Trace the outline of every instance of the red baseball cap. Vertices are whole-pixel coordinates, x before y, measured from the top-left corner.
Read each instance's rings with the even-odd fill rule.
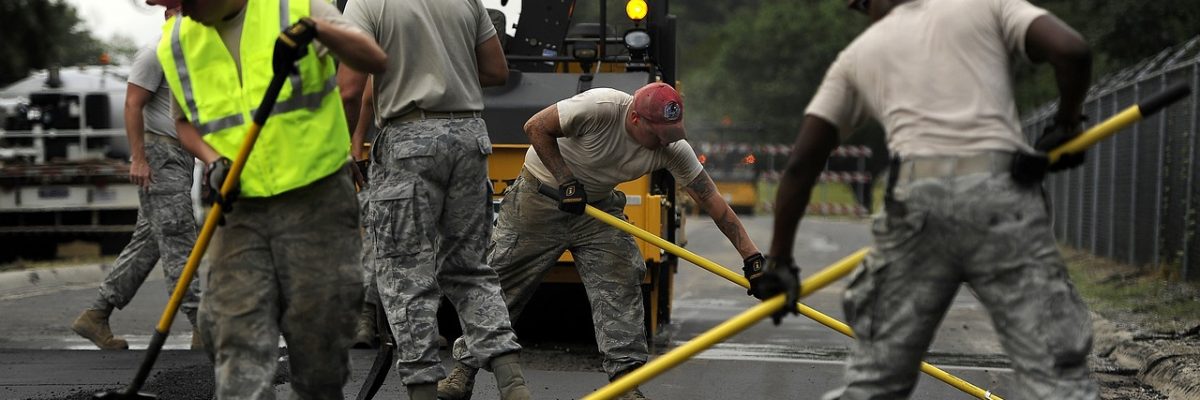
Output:
[[[681,96],[673,87],[664,83],[656,82],[644,86],[636,91],[631,105],[639,117],[654,125],[656,130],[675,128],[682,129],[683,123],[683,104]]]

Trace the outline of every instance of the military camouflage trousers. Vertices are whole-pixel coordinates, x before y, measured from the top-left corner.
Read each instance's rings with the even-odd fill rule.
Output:
[[[857,346],[849,357],[843,399],[888,399],[909,397],[917,380],[919,364],[962,282],[966,283],[989,312],[1002,345],[1010,357],[1020,383],[1004,396],[1016,399],[1096,399],[1097,384],[1090,378],[1087,360],[1093,338],[1089,314],[1070,281],[1050,226],[1046,203],[1040,188],[1020,188],[1003,172],[898,181],[886,211],[874,220],[875,248],[855,274],[845,294],[845,313],[857,337]]]
[[[374,164],[370,170],[371,194],[367,226],[371,228],[376,286],[397,344],[397,371],[406,385],[438,382],[447,375],[438,356],[437,311],[443,295],[451,301],[460,319],[469,352],[486,366],[490,358],[519,350],[501,294],[496,272],[483,261],[491,223],[491,203],[486,161],[491,149],[483,119],[430,119],[387,125],[379,134],[372,149]]]
[[[358,260],[361,244],[358,209],[351,180],[345,170],[340,170],[309,185],[271,197],[239,199],[226,217],[226,224],[217,230],[210,255],[214,258],[208,274],[209,288],[201,302],[200,321],[203,342],[213,358],[216,376],[216,398],[221,399],[272,399],[281,333],[287,345],[291,385],[297,399],[343,399],[342,387],[349,377],[348,353],[362,301],[362,273]]]
[[[123,309],[133,298],[144,281],[157,263],[161,261],[167,284],[168,295],[173,291],[196,239],[197,231],[190,191],[192,186],[194,161],[193,157],[176,143],[160,140],[145,143],[145,150],[153,181],[150,187],[139,191],[140,204],[134,232],[130,241],[120,254],[99,288],[99,302]],[[191,281],[180,308],[190,319],[194,317],[199,303],[200,289],[199,279]]]
[[[648,351],[644,325],[644,310],[641,285],[646,273],[645,264],[633,237],[587,215],[573,215],[559,210],[555,200],[538,193],[536,180],[523,174],[506,190],[495,229],[488,248],[488,261],[499,275],[509,313],[515,320],[531,298],[544,277],[565,250],[570,250],[590,302],[598,347],[604,356],[603,367],[610,377],[646,363]],[[625,195],[615,190],[610,197],[590,204],[618,218],[624,218]],[[473,362],[455,344],[455,356],[470,366]]]

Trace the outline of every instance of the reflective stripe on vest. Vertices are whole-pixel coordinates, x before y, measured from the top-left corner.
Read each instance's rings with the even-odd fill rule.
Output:
[[[246,3],[239,57],[243,65],[236,63],[216,30],[178,16],[164,25],[164,36],[159,45],[158,56],[176,101],[210,146],[224,157],[234,158],[272,75],[271,57],[277,35],[275,18],[281,31],[310,12],[308,0],[254,0]],[[297,63],[298,73],[292,74],[281,92],[242,175],[242,194],[247,197],[273,196],[302,186],[335,172],[344,165],[349,149],[349,134],[337,89],[335,68],[331,56],[319,57],[311,46],[309,53]]]

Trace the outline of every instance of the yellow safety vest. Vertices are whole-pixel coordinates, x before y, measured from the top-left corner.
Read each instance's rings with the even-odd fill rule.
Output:
[[[310,13],[308,0],[249,0],[246,4],[245,16],[240,44],[241,82],[238,68],[216,29],[204,26],[188,18],[176,17],[165,23],[157,54],[174,97],[188,119],[203,134],[203,140],[221,155],[232,159],[236,156],[273,74],[272,59],[275,41],[282,30]],[[308,54],[298,62],[300,75],[292,75],[284,86],[241,175],[241,195],[245,197],[269,197],[306,185],[335,172],[346,163],[349,152],[348,128],[336,84],[334,60],[328,56],[318,57],[310,44]]]

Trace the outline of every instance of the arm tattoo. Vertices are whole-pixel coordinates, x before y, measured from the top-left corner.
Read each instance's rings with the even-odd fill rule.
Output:
[[[695,194],[698,202],[704,200],[718,192],[714,183],[706,172],[702,171],[693,181],[688,184],[687,188],[692,190]]]

